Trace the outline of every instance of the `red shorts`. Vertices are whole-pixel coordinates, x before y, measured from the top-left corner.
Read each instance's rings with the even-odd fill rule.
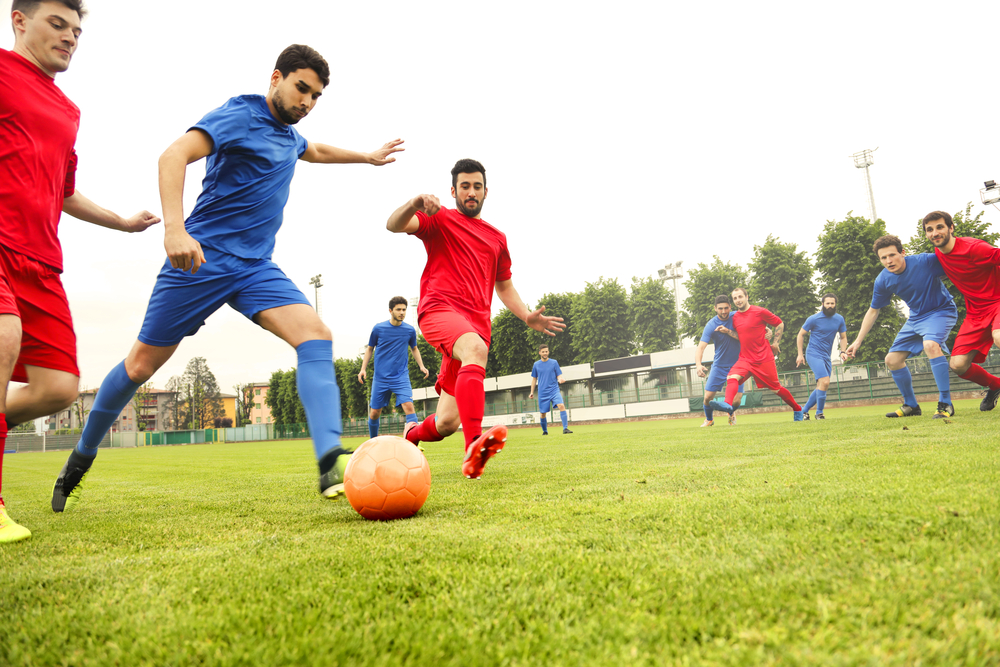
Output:
[[[463,335],[471,332],[483,337],[468,321],[465,317],[452,311],[434,310],[424,313],[418,320],[421,333],[427,342],[442,354],[442,360],[435,389],[440,396],[443,391],[453,396],[457,374],[463,364],[452,358],[453,344]],[[490,339],[484,339],[488,347],[490,343]]]
[[[76,340],[68,301],[58,273],[52,268],[0,245],[0,314],[12,314],[20,317],[22,330],[20,354],[11,379],[18,382],[27,382],[26,365],[67,372],[79,377],[76,350]]]
[[[741,358],[730,369],[728,375],[730,377],[735,375],[740,377],[745,380],[747,376],[753,376],[759,386],[760,385],[775,392],[781,390],[781,386],[775,363],[773,359],[757,364]]]
[[[975,353],[973,361],[978,362],[985,360],[994,341],[993,336],[993,331],[1000,329],[1000,303],[996,303],[992,310],[967,315],[961,326],[951,350],[952,356],[963,356]]]

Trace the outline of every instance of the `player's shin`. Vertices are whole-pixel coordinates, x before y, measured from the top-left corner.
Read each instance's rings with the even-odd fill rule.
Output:
[[[564,411],[560,411],[560,419],[564,430],[568,428],[568,416],[567,411],[563,410]]]
[[[788,405],[798,412],[802,410],[801,406],[800,406],[786,387],[780,387],[776,394]]]
[[[939,390],[939,402],[951,404],[950,387],[949,363],[947,357],[942,356],[928,360],[935,379],[936,384]]]
[[[968,372],[958,377],[960,377],[992,390],[1000,389],[1000,378],[996,377],[985,370],[979,365],[974,363],[970,365]]]
[[[819,390],[814,390],[810,395],[807,402],[803,408],[803,412],[809,412],[813,407],[817,405],[818,401],[818,394]]]
[[[816,393],[817,398],[816,402],[817,414],[820,414],[824,412],[826,399],[827,395],[827,391],[817,389],[815,393]]]
[[[130,379],[125,368],[125,362],[123,361],[110,371],[100,386],[75,451],[86,457],[96,457],[100,442],[135,394],[140,385]]]
[[[424,421],[408,431],[405,436],[408,441],[415,445],[421,442],[435,442],[444,439],[439,433],[436,427],[436,415],[431,413]]]
[[[370,438],[374,438],[378,436],[379,428],[379,419],[373,419],[369,418],[368,421],[369,432]]]
[[[540,419],[540,425],[544,434],[547,434],[547,425],[548,425],[546,416],[543,415]]]
[[[345,453],[341,446],[342,428],[339,391],[336,381],[333,363],[332,340],[311,340],[300,344],[296,349],[298,360],[296,376],[297,389],[304,408],[318,461],[326,459],[328,454],[335,452]]]
[[[904,365],[901,369],[892,370],[891,374],[895,383],[899,389],[902,395],[904,404],[913,407],[918,407],[918,403],[913,389],[912,376],[908,367]]]
[[[725,401],[728,405],[732,405],[739,388],[739,380],[736,378],[728,378],[726,386],[726,397]]]
[[[485,409],[485,391],[484,387],[485,373],[485,368],[474,364],[466,364],[458,371],[455,386],[455,397],[462,425],[466,448],[477,438],[482,434],[482,422]]]

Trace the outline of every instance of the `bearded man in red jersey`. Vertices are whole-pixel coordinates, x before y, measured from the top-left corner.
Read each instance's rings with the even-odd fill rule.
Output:
[[[441,368],[435,388],[440,397],[437,412],[406,432],[405,436],[410,442],[437,441],[455,432],[461,423],[465,439],[466,454],[462,468],[463,474],[470,479],[479,479],[488,459],[503,449],[507,436],[507,426],[497,425],[482,434],[482,422],[485,409],[484,379],[491,334],[491,304],[494,291],[507,308],[534,330],[552,335],[566,328],[561,317],[543,316],[544,306],[532,311],[522,301],[511,280],[511,262],[505,235],[480,217],[487,194],[485,168],[475,160],[458,160],[452,171],[452,193],[458,210],[443,208],[435,195],[419,194],[396,210],[387,221],[388,231],[412,234],[423,241],[428,257],[422,276],[418,309],[418,322],[424,338],[442,354]]]

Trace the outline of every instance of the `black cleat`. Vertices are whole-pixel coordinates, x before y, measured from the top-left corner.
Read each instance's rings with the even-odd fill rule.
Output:
[[[920,416],[922,413],[920,406],[910,406],[904,403],[896,411],[885,414],[887,418],[893,418],[915,416]]]
[[[951,403],[938,402],[936,411],[932,418],[933,419],[941,419],[950,417],[954,415],[954,407]]]
[[[563,434],[572,434],[573,432],[568,428],[564,428],[563,430]]]
[[[53,490],[51,505],[53,511],[58,513],[73,509],[79,502],[83,487],[83,482],[87,475],[95,457],[87,457],[81,454],[74,448],[56,480]]]
[[[990,411],[995,408],[1000,397],[1000,388],[996,389],[991,389],[987,388],[983,395],[983,399],[980,405],[980,411]]]
[[[803,412],[803,417],[802,421],[809,421],[810,419],[810,417],[809,412]]]
[[[825,420],[825,415],[822,413],[818,413],[815,415],[815,419],[818,420]]]

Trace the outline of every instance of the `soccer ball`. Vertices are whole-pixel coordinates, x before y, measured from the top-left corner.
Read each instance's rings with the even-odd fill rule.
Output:
[[[430,491],[431,476],[428,462],[421,451],[407,440],[394,436],[380,436],[367,441],[355,450],[345,470],[344,486],[346,495],[353,508],[364,518],[372,520],[388,520],[410,517],[422,507]]]

